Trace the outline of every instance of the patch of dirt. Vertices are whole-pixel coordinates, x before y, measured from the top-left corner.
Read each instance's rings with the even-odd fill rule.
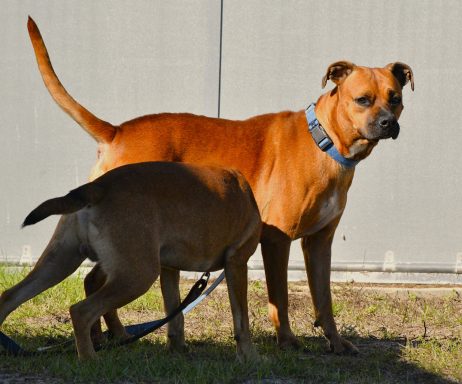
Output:
[[[0,372],[0,383],[5,384],[22,384],[26,383],[43,384],[59,384],[64,383],[60,380],[44,376],[30,375],[21,373],[11,372]]]

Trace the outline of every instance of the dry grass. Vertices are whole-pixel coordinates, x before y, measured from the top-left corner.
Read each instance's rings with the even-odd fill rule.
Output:
[[[15,383],[29,381],[126,383],[131,382],[165,382],[300,383],[453,383],[462,381],[462,299],[456,290],[441,296],[420,296],[404,291],[386,294],[359,284],[337,284],[333,286],[335,316],[342,334],[354,342],[360,349],[360,356],[336,356],[326,352],[326,343],[319,330],[313,327],[313,315],[306,283],[290,283],[290,316],[294,332],[300,337],[304,350],[282,352],[276,347],[273,329],[267,318],[265,282],[254,281],[249,284],[250,318],[253,337],[262,359],[260,363],[240,364],[235,360],[231,318],[225,283],[221,285],[209,298],[186,317],[186,330],[189,352],[185,354],[165,353],[165,330],[160,330],[133,345],[100,352],[98,361],[83,364],[79,363],[73,350],[55,355],[21,358],[2,355],[0,361],[0,381]],[[25,304],[8,318],[2,329],[22,343],[30,347],[57,342],[71,335],[72,331],[67,308],[83,297],[82,281],[77,278],[69,278],[63,283]],[[157,284],[150,292],[121,310],[121,316],[126,325],[163,317],[160,290]],[[0,272],[0,291],[9,286],[20,277]],[[188,290],[192,282],[186,281],[181,283],[183,293]]]

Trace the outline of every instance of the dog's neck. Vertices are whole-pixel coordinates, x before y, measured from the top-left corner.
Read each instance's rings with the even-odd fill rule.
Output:
[[[371,152],[377,143],[376,141],[371,141],[360,136],[358,132],[348,123],[341,125],[338,120],[337,108],[339,104],[338,93],[335,89],[320,96],[316,104],[315,112],[318,120],[332,140],[339,153],[347,159],[359,161],[365,159]]]

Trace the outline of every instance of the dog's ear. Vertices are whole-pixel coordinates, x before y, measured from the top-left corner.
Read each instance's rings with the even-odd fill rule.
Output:
[[[414,78],[412,70],[408,65],[400,62],[397,62],[388,64],[385,68],[391,71],[394,76],[400,84],[402,88],[409,82],[411,86],[411,90],[414,91]]]
[[[332,80],[336,85],[340,85],[344,80],[355,68],[355,64],[347,61],[339,61],[334,63],[329,66],[325,75],[322,80],[322,89],[326,86],[328,80]]]

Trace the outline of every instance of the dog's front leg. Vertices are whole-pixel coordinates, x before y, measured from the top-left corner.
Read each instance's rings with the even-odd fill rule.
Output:
[[[289,238],[276,240],[265,238],[261,240],[261,248],[264,264],[269,301],[268,306],[269,317],[276,329],[278,344],[282,349],[291,348],[298,348],[300,345],[290,328],[288,313],[288,275],[287,277],[289,254],[291,241]]]
[[[257,359],[258,355],[252,343],[250,335],[248,311],[247,290],[248,281],[247,278],[247,262],[249,253],[245,246],[237,250],[232,247],[226,251],[225,274],[233,318],[234,332],[235,338],[237,345],[237,356],[240,361],[253,360]]]
[[[354,352],[358,351],[356,347],[348,341],[340,337],[333,316],[331,291],[330,287],[331,247],[334,233],[340,219],[337,219],[322,230],[312,235],[302,238],[302,245],[308,278],[315,314],[315,326],[321,326],[327,339],[329,340],[331,350],[336,353],[342,353],[346,351]]]
[[[181,271],[162,267],[161,272],[160,279],[165,311],[167,316],[171,313],[179,306],[181,301],[180,297],[179,286],[180,272]],[[183,313],[180,313],[168,323],[168,338],[167,345],[170,350],[177,351],[184,351],[186,347],[184,332],[184,317]]]

